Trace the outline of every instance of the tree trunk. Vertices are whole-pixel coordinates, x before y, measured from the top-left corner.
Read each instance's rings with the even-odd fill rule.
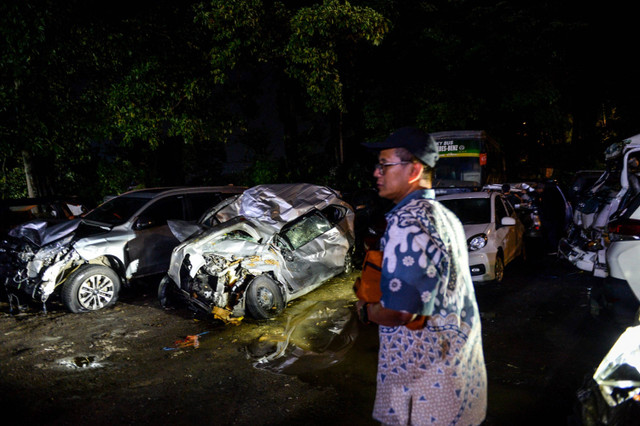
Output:
[[[24,150],[22,152],[22,157],[24,166],[25,176],[27,186],[28,196],[30,198],[35,198],[39,196],[38,191],[34,182],[34,178],[32,170],[32,161],[31,156],[28,151]]]

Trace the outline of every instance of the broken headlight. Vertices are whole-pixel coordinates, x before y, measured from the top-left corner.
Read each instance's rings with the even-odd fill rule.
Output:
[[[51,265],[60,260],[60,258],[68,253],[71,248],[70,244],[73,238],[71,235],[63,239],[42,247],[30,260],[24,259],[29,262],[28,268],[29,276],[32,277],[36,276],[43,268]]]

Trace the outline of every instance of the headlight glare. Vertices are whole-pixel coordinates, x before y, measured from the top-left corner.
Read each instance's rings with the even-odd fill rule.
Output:
[[[469,250],[472,251],[478,250],[486,246],[487,242],[487,238],[486,234],[479,234],[472,237],[467,241]]]

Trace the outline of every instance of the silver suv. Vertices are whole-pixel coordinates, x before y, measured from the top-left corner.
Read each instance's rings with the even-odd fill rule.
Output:
[[[25,295],[42,302],[46,311],[45,303],[53,293],[59,291],[63,304],[73,313],[99,310],[112,305],[117,301],[121,285],[132,279],[167,271],[172,250],[179,242],[168,227],[167,220],[197,221],[206,210],[229,196],[243,192],[244,188],[230,186],[207,187],[156,188],[131,191],[108,200],[80,218],[50,226],[44,221],[28,222],[12,229],[0,246],[0,276],[4,281],[11,305]]]

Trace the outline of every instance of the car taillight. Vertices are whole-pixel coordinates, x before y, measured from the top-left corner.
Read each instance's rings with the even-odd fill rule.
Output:
[[[609,238],[614,241],[616,240],[631,239],[640,239],[640,220],[630,219],[618,219],[610,222],[608,226]]]

